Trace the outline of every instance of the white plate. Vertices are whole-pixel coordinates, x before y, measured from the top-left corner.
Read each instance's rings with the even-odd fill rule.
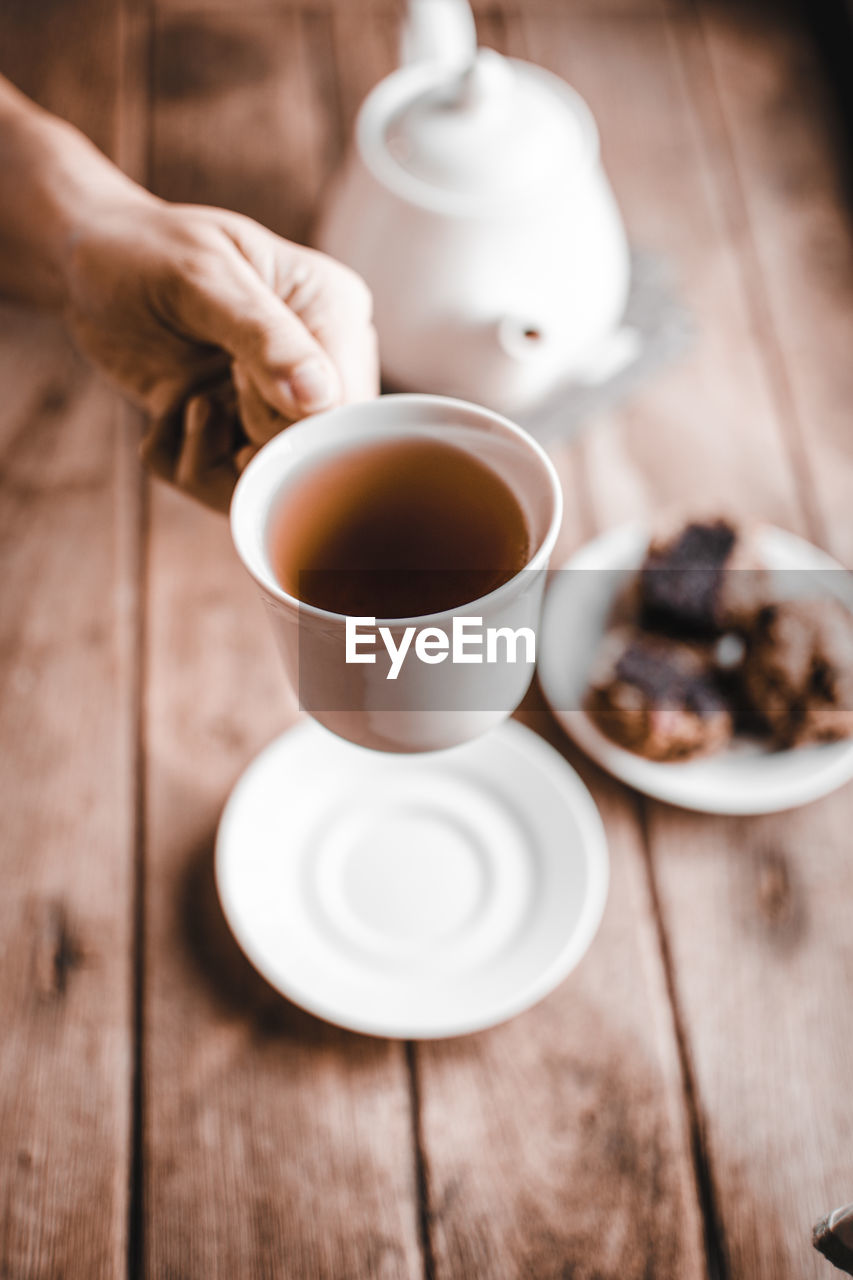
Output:
[[[559,754],[528,729],[511,722],[471,744],[427,755],[387,755],[353,747],[308,721],[278,738],[253,761],[232,791],[220,822],[216,852],[217,885],[225,914],[242,949],[270,983],[291,1000],[328,1021],[363,1033],[404,1038],[446,1037],[483,1029],[521,1012],[552,990],[580,960],[596,932],[607,896],[608,862],[602,822],[587,789]]]
[[[730,748],[714,756],[684,762],[662,763],[649,761],[620,747],[607,738],[581,708],[591,665],[603,635],[618,589],[642,565],[649,539],[647,528],[632,525],[617,527],[584,546],[563,568],[593,572],[558,572],[554,577],[546,600],[540,637],[539,679],[550,708],[572,739],[602,768],[640,792],[681,807],[709,813],[743,815],[776,812],[799,806],[829,793],[853,777],[853,741],[781,751],[771,750],[757,740],[739,739]],[[839,564],[815,546],[792,534],[767,525],[758,529],[759,553],[773,573],[808,570],[812,584],[821,573],[823,589],[840,595]]]

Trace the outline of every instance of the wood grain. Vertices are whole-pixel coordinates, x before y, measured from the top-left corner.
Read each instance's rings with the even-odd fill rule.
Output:
[[[582,463],[592,471],[591,498],[601,526],[696,499],[710,507],[742,504],[745,510],[804,532],[805,524],[791,462],[780,442],[769,373],[754,338],[738,250],[726,221],[722,192],[713,179],[719,155],[704,153],[681,66],[672,55],[671,35],[662,21],[623,19],[614,22],[526,17],[524,23],[530,55],[567,77],[587,99],[597,117],[604,160],[635,246],[657,257],[692,316],[694,340],[686,355],[653,379],[616,412],[592,424],[581,442]]]
[[[135,776],[134,668],[135,664],[135,479],[120,431],[127,426],[115,398],[74,354],[56,323],[7,308],[0,319],[0,374],[5,391],[0,422],[0,570],[2,578],[0,736],[4,744],[0,796],[4,820],[2,855],[0,1038],[0,1273],[11,1278],[74,1277],[111,1278],[125,1274],[130,1160],[132,1040],[132,884]],[[48,25],[32,7],[16,3],[3,8],[0,65],[24,90],[81,126],[109,151],[115,148],[121,62],[117,6],[107,0],[57,6]],[[87,75],[67,53],[73,48],[86,48]]]
[[[849,790],[793,815],[755,820],[708,819],[641,802],[576,758],[533,691],[519,716],[565,752],[592,788],[606,821],[614,879],[601,933],[585,962],[546,1002],[501,1029],[452,1043],[405,1047],[332,1030],[279,999],[239,954],[216,903],[211,841],[224,795],[250,757],[297,715],[251,585],[234,559],[224,522],[159,487],[153,495],[146,557],[132,418],[79,362],[54,323],[7,310],[0,313],[0,573],[0,742],[4,743],[0,1025],[0,1276],[19,1277],[357,1277],[711,1277],[723,1280],[818,1280],[827,1270],[808,1245],[811,1220],[851,1194],[853,1039]],[[812,534],[850,563],[850,349],[853,253],[820,77],[790,10],[657,0],[475,0],[482,41],[549,65],[585,93],[601,125],[604,157],[635,243],[665,260],[694,315],[696,336],[689,355],[555,457],[569,498],[563,552],[605,526],[676,503],[722,504]],[[397,0],[156,0],[109,0],[76,0],[44,9],[12,0],[0,16],[0,66],[48,107],[72,118],[133,173],[170,198],[227,204],[301,239],[363,95],[395,63]]]
[[[804,483],[815,536],[848,566],[853,565],[853,522],[850,518],[850,495],[853,482],[853,435],[850,430],[850,407],[853,390],[853,238],[849,202],[849,147],[841,136],[828,99],[825,78],[811,45],[790,11],[770,24],[737,9],[706,9],[701,23],[679,27],[686,72],[701,91],[702,119],[709,141],[729,158],[728,183],[746,265],[756,286],[751,291],[754,320],[777,390],[780,417],[793,443]]]
[[[4,982],[0,994],[0,1124],[4,1137],[0,1161],[0,1270],[8,1276],[113,1276],[123,1269],[127,1207],[130,1057],[130,960],[131,778],[119,607],[123,581],[116,559],[116,409],[112,398],[76,360],[54,325],[4,311],[2,329],[3,376],[29,393],[14,417],[5,410],[2,431],[0,554],[4,604],[0,637],[3,671],[0,735],[6,745],[0,783],[3,816],[1,933]]]
[[[465,1040],[417,1047],[432,1248],[438,1277],[496,1276],[583,1277],[705,1276],[705,1268],[682,1099],[682,1086],[641,850],[631,799],[580,765],[605,818],[611,857],[611,892],[601,931],[581,967],[539,1006],[504,1026]],[[529,703],[522,720],[548,736],[547,714]]]
[[[262,745],[294,719],[295,709],[255,590],[233,553],[226,523],[159,489],[152,508],[148,650],[145,985],[145,1274],[202,1277],[414,1277],[422,1275],[409,1080],[402,1046],[348,1035],[321,1024],[282,1000],[256,975],[231,939],[216,899],[212,873],[212,840],[223,799],[236,777]],[[158,26],[154,72],[156,86],[154,172],[161,190],[184,199],[216,199],[264,218],[290,236],[305,230],[322,175],[323,137],[340,126],[313,90],[308,51],[322,34],[286,10],[271,25],[253,12],[195,19],[196,51],[211,50],[178,94],[168,91],[177,30],[169,21]],[[252,74],[218,83],[226,46],[237,50]]]
[[[158,490],[153,503],[149,611],[147,881],[145,951],[145,1274],[220,1277],[414,1276],[420,1274],[407,1076],[401,1047],[347,1036],[304,1015],[267,987],[239,952],[220,913],[213,882],[212,841],[224,795],[256,751],[294,715],[255,589],[234,557],[225,521],[192,507],[177,495]]]
[[[827,1267],[810,1249],[810,1226],[827,1205],[849,1199],[853,1142],[853,1008],[837,994],[849,988],[853,957],[848,911],[853,882],[848,833],[851,789],[790,815],[746,822],[683,819],[657,807],[650,812],[650,834],[663,914],[670,940],[678,999],[695,1063],[731,1276],[821,1278]],[[719,18],[709,9],[705,22],[717,104],[699,73],[698,32],[687,27],[676,33],[683,64],[694,90],[705,139],[716,139],[717,183],[728,209],[740,212],[738,250],[759,350],[775,389],[780,441],[796,469],[802,508],[813,532],[844,556],[850,553],[849,501],[841,493],[850,476],[851,442],[843,427],[847,363],[839,345],[850,332],[849,307],[853,278],[850,228],[841,215],[829,125],[807,44],[795,27]],[[744,501],[752,478],[744,475]]]
[[[432,1248],[437,1277],[497,1276],[578,1277],[705,1276],[705,1266],[679,1063],[642,848],[631,798],[567,752],[591,786],[605,820],[612,865],[611,894],[600,933],[581,966],[541,1005],[499,1029],[461,1041],[418,1046],[417,1061]],[[575,451],[563,448],[557,458],[568,500],[562,540],[564,553],[590,533],[583,500],[577,501]],[[502,16],[482,26],[485,42],[523,55],[528,51],[518,21]],[[533,694],[520,717],[566,751],[566,742]]]
[[[850,806],[850,791],[794,815],[738,822],[684,814],[657,804],[645,805],[654,894],[661,913],[687,1080],[691,1088],[697,1156],[712,1271],[722,1276],[794,1278],[823,1275],[823,1265],[810,1249],[810,1224],[823,1204],[845,1199],[850,1135],[851,1031],[847,1008],[835,1003],[851,972],[850,939],[842,905],[853,888],[844,834]],[[747,106],[744,73],[722,77],[720,91],[737,93],[738,110],[729,109],[730,144],[696,67],[698,33],[684,21],[664,29],[627,20],[618,24],[566,24],[563,48],[574,50],[567,69],[591,102],[602,128],[608,165],[636,239],[672,256],[698,322],[692,357],[597,427],[582,447],[598,524],[653,514],[664,504],[719,504],[807,531],[824,509],[815,498],[802,457],[828,456],[792,415],[780,372],[797,365],[793,345],[780,357],[780,339],[766,324],[778,287],[761,255],[763,217],[750,229],[730,158],[746,145],[737,134],[768,125],[767,103]],[[553,26],[532,23],[539,58],[561,45]],[[763,179],[786,211],[790,200],[778,173]],[[837,355],[824,348],[828,376],[838,377]],[[748,174],[762,170],[755,136]],[[613,83],[632,85],[631,96],[612,92]],[[769,33],[754,30],[754,52]],[[768,303],[756,308],[758,290]]]
[[[277,232],[302,241],[307,237],[314,198],[326,169],[329,106],[319,95],[309,59],[308,23],[292,8],[266,14],[232,9],[229,13],[166,15],[157,20],[153,80],[156,109],[152,122],[152,187],[165,198],[228,206],[255,218]]]

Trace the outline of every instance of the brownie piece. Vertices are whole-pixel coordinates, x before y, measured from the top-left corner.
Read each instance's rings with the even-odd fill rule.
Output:
[[[721,517],[704,521],[695,520],[681,526],[674,533],[657,537],[652,540],[640,573],[639,590],[640,617],[644,627],[686,637],[713,637],[728,629],[746,630],[766,597],[766,574],[740,530],[730,521]]]
[[[615,629],[608,634],[591,680],[586,703],[588,712],[605,734],[623,747],[654,761],[671,761],[714,752],[729,742],[733,731],[732,712],[714,661],[712,649],[627,627]]]
[[[782,601],[760,609],[749,643],[741,675],[745,698],[780,747],[853,737],[853,614],[839,599],[825,597]]]

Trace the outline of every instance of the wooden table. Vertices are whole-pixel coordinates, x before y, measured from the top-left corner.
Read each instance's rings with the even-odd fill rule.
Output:
[[[576,764],[603,810],[612,856],[612,889],[602,929],[583,965],[542,1005],[495,1031],[456,1041],[408,1046],[340,1033],[284,1002],[255,974],[232,941],[213,893],[212,838],[226,791],[256,751],[295,717],[258,601],[231,551],[225,521],[142,479],[134,457],[138,423],[76,356],[54,322],[5,309],[0,348],[2,891],[0,898],[0,1275],[9,1280],[143,1276],[158,1280],[360,1277],[797,1280],[831,1274],[809,1245],[812,1220],[853,1195],[853,789],[788,815],[750,820],[698,817],[637,798],[576,757],[535,695],[521,714]],[[697,323],[691,352],[558,456],[567,495],[565,552],[600,529],[674,500],[722,503],[798,530],[853,564],[853,255],[820,75],[796,19],[777,6],[647,0],[482,0],[481,39],[554,68],[585,94],[600,122],[605,160],[636,245],[666,257]],[[0,19],[0,65],[29,92],[88,131],[131,172],[165,196],[234,206],[300,239],[364,93],[395,61],[392,0],[6,0]]]

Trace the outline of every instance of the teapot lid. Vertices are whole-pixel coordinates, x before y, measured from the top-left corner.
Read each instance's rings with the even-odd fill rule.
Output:
[[[388,120],[383,136],[388,155],[406,173],[435,191],[483,200],[521,196],[577,164],[583,165],[596,149],[597,135],[586,105],[562,81],[540,68],[503,57],[490,49],[480,49],[470,67],[450,74],[442,67],[443,78],[401,104]]]

